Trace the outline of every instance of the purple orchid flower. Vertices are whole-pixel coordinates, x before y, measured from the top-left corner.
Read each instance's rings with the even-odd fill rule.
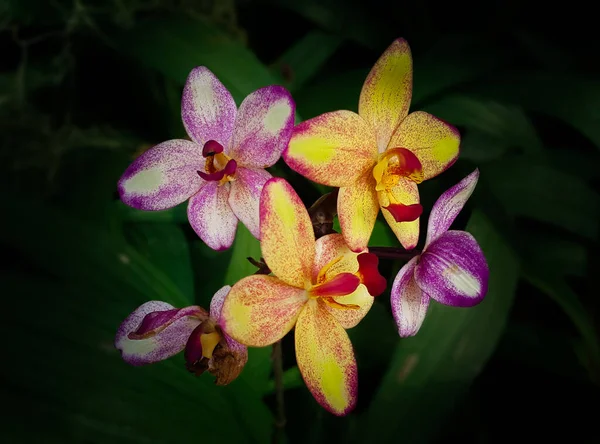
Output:
[[[121,353],[123,359],[128,363],[135,366],[146,365],[166,359],[184,350],[185,359],[188,370],[198,375],[207,370],[216,376],[216,385],[225,385],[237,378],[247,361],[247,347],[232,339],[224,330],[222,326],[221,314],[223,303],[231,288],[230,286],[224,286],[213,296],[210,306],[210,314],[197,305],[178,309],[165,302],[153,301],[145,303],[139,307],[125,319],[118,329],[115,340],[115,346]]]
[[[189,74],[183,92],[181,109],[183,123],[191,140],[170,140],[159,144],[144,153],[130,165],[119,180],[118,189],[122,201],[131,207],[149,211],[169,209],[189,199],[188,218],[193,229],[208,246],[216,250],[224,250],[232,245],[239,219],[255,237],[259,239],[259,202],[263,185],[272,176],[264,169],[275,164],[289,141],[294,124],[295,104],[289,92],[281,86],[266,86],[245,97],[238,110],[230,93],[211,71],[204,67],[197,67]]]
[[[394,281],[391,292],[391,304],[394,317],[401,337],[415,336],[423,322],[431,298],[445,305],[460,307],[469,307],[480,303],[487,292],[489,269],[483,253],[475,238],[469,233],[464,231],[448,230],[455,219],[473,192],[479,177],[478,169],[441,195],[434,205],[430,214],[426,242],[421,254],[413,258],[402,267]]]

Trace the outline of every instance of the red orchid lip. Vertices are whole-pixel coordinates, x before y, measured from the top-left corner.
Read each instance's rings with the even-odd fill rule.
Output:
[[[201,171],[197,171],[198,175],[203,179],[207,181],[219,181],[223,179],[227,175],[233,175],[237,168],[237,163],[234,159],[230,159],[227,163],[225,167],[221,170],[214,173],[206,173]]]
[[[223,152],[224,149],[222,145],[218,142],[214,140],[209,140],[204,144],[202,152],[203,157],[207,158],[207,157]]]
[[[382,207],[389,211],[394,218],[396,222],[409,222],[413,221],[417,219],[422,215],[423,209],[422,205],[418,204],[405,205],[397,203],[399,204],[389,204],[388,206]]]
[[[316,285],[310,291],[311,295],[319,297],[325,297],[344,296],[353,293],[360,284],[360,279],[352,273],[341,273],[322,284]]]

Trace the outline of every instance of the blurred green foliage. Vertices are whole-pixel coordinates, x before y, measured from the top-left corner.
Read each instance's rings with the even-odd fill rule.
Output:
[[[193,302],[207,306],[215,290],[255,271],[245,257],[260,258],[259,243],[240,225],[233,249],[222,253],[207,248],[187,225],[185,206],[150,214],[130,209],[117,200],[115,183],[127,165],[143,148],[184,134],[179,115],[180,90],[192,67],[206,64],[230,90],[238,103],[254,89],[277,82],[291,89],[297,102],[299,121],[330,110],[356,109],[361,85],[372,64],[394,37],[405,36],[414,50],[415,80],[412,109],[424,109],[458,126],[463,136],[462,156],[452,169],[421,187],[426,213],[440,193],[478,166],[482,170],[479,186],[455,226],[471,231],[482,246],[491,267],[490,293],[481,305],[469,310],[433,305],[418,336],[400,341],[389,310],[389,292],[379,297],[365,321],[350,331],[361,373],[358,409],[346,418],[331,417],[310,397],[295,366],[292,341],[284,340],[287,442],[447,442],[450,438],[493,443],[507,437],[553,437],[555,432],[569,432],[572,440],[591,442],[598,437],[586,403],[599,395],[598,291],[593,274],[598,271],[600,123],[600,69],[588,65],[585,51],[567,50],[546,33],[527,30],[527,21],[508,31],[495,21],[487,32],[475,27],[457,33],[444,27],[446,10],[430,10],[423,4],[384,6],[383,0],[359,1],[153,1],[13,0],[0,4],[0,173],[4,179],[0,239],[5,258],[2,274],[5,357],[0,372],[3,399],[9,407],[1,432],[5,442],[165,443],[196,442],[269,442],[273,425],[273,387],[269,348],[251,350],[249,363],[238,380],[224,388],[214,386],[210,376],[195,377],[185,371],[181,355],[147,368],[127,367],[111,344],[121,319],[142,303],[156,298],[182,307]],[[302,180],[281,162],[272,171],[289,179],[309,207],[326,189]],[[384,222],[378,222],[370,245],[398,246]],[[402,263],[382,260],[381,268],[391,282]],[[499,21],[512,12],[498,9]]]

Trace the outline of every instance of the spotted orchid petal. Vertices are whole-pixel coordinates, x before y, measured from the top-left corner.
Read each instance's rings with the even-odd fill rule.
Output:
[[[241,343],[251,346],[260,347],[269,345],[280,339],[292,329],[307,299],[306,291],[289,285],[279,279],[272,276],[260,275],[251,275],[237,282],[232,288],[225,300],[221,314],[221,326],[232,338]]]
[[[487,291],[489,275],[489,269],[482,251],[474,237],[469,233],[462,231],[455,231],[451,230],[443,234],[435,240],[425,249],[415,270],[415,279],[420,288],[432,298],[441,303],[447,305],[465,307],[473,306],[481,302]]]
[[[214,319],[219,324],[221,323],[222,315],[222,309],[226,298],[229,294],[232,287],[228,285],[224,286],[215,293],[210,304],[210,317]],[[226,331],[223,331],[224,338],[230,348],[240,353],[245,354],[247,360],[247,347],[244,345],[236,341],[228,335]]]
[[[210,317],[214,319],[217,323],[220,321],[222,308],[225,300],[231,289],[231,286],[225,285],[216,292],[211,300],[210,305]]]
[[[229,198],[229,203],[232,210],[238,219],[247,227],[254,237],[260,238],[260,222],[259,207],[261,194],[265,183],[272,177],[268,172],[262,169],[239,168],[236,173],[236,179],[230,183],[231,187]]]
[[[315,251],[315,240],[313,226],[306,208],[294,190],[288,182],[280,178],[272,178],[264,184],[260,205],[260,234],[262,255],[273,274],[286,283],[299,288],[305,288],[306,283],[310,283]]]
[[[412,57],[408,43],[403,39],[397,39],[385,51],[371,70],[364,83],[359,100],[359,113],[375,130],[379,152],[383,152],[387,148],[389,140],[399,123],[407,116],[412,94],[413,73],[412,68]]]
[[[207,67],[196,67],[189,74],[184,87],[181,106],[182,118],[184,126],[191,139],[202,146],[208,141],[215,140],[226,148],[233,132],[237,109],[234,99],[226,88]]]
[[[118,190],[121,200],[131,207],[147,211],[162,210],[173,207],[183,202],[198,191],[205,182],[197,174],[197,169],[202,169],[204,165],[200,147],[192,142],[184,140],[171,140],[159,144],[145,152],[128,167],[118,182]]]
[[[115,346],[121,353],[124,360],[131,365],[139,366],[152,363],[166,359],[178,353],[183,350],[191,333],[203,320],[207,319],[208,315],[202,308],[195,306],[178,309],[167,303],[159,301],[150,301],[140,306],[123,321],[117,332],[115,340]]]
[[[408,337],[416,335],[422,324],[426,314],[430,299],[428,295],[418,286],[414,277],[415,268],[419,258],[415,257],[401,268],[394,281],[391,292],[391,301],[392,313],[397,325],[400,337]]]
[[[342,186],[349,186],[375,165],[377,158],[377,151],[375,135],[365,120],[353,112],[347,111],[336,111],[321,115],[301,123],[295,127],[289,144],[283,155],[285,162],[295,171],[315,182],[337,187]]]
[[[424,181],[438,175],[450,167],[456,160],[459,154],[460,136],[458,130],[451,125],[426,112],[418,111],[410,114],[402,121],[389,141],[388,149],[399,148],[405,148],[414,153],[417,157],[421,164]]]
[[[419,234],[419,217],[422,211],[422,208],[419,203],[419,195],[417,184],[410,180],[404,178],[400,178],[396,186],[388,191],[378,191],[378,198],[384,217],[392,230],[404,248],[408,250],[414,248],[418,242]]]
[[[430,214],[428,225],[427,237],[425,247],[438,238],[448,230],[472,194],[478,181],[479,175],[479,170],[477,169],[457,184],[446,191],[438,198],[433,207]]]
[[[360,251],[366,248],[374,227],[380,206],[375,188],[376,184],[370,170],[368,171],[353,184],[339,189],[337,208],[340,225],[345,241],[353,251]]]
[[[252,168],[265,168],[274,165],[280,157],[282,152],[289,142],[294,124],[295,104],[289,92],[284,87],[274,85],[262,88],[247,96],[241,104],[238,111],[232,139],[230,146],[229,156],[236,159],[241,166]]]
[[[319,404],[334,414],[340,416],[345,415],[355,407],[357,396],[357,368],[351,343],[345,330],[326,308],[322,301],[311,300],[301,312],[296,325],[295,334],[296,357],[299,369],[307,386]]]
[[[199,192],[190,199],[187,212],[189,221],[193,229],[204,242],[211,248],[218,251],[224,250],[230,247],[234,240],[238,220],[231,208],[228,202],[229,196],[229,184],[221,186],[216,182],[208,182]]]

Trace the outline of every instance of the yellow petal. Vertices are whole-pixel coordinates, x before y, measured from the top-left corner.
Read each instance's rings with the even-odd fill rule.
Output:
[[[225,332],[237,341],[245,345],[259,347],[270,345],[285,336],[294,326],[300,312],[307,301],[307,296],[305,291],[288,285],[275,277],[263,275],[253,275],[238,281],[232,288],[225,300],[221,314],[221,325]]]
[[[260,212],[261,247],[263,258],[275,276],[290,285],[304,289],[310,283],[315,251],[315,239],[312,223],[304,205],[289,183],[282,178],[273,178],[266,182],[261,195]]]
[[[375,192],[376,183],[370,170],[358,180],[351,186],[340,188],[338,198],[338,217],[344,238],[350,249],[357,252],[365,249],[372,233],[379,210],[379,204],[376,191]]]
[[[295,127],[289,144],[283,155],[285,162],[295,171],[313,181],[335,187],[350,185],[364,172],[371,169],[376,163],[378,153],[374,131],[363,118],[350,111],[336,111],[327,113],[301,123]]]
[[[391,44],[375,64],[364,83],[360,96],[359,105],[359,115],[369,122],[376,132],[379,152],[383,152],[388,145],[389,140],[399,123],[407,116],[412,94],[412,57],[408,43],[403,39],[398,39]]]
[[[460,136],[458,130],[451,125],[426,112],[418,111],[410,114],[403,120],[391,139],[388,145],[390,149],[399,147],[408,149],[415,154],[421,163],[423,171],[424,180],[434,177],[449,168],[456,160],[459,154]]]
[[[357,395],[357,368],[352,346],[349,337],[344,329],[325,307],[324,301],[311,300],[302,311],[298,319],[295,332],[296,355],[298,366],[307,386],[319,404],[339,417],[348,413],[355,407]]]
[[[342,235],[336,233],[327,235],[317,239],[315,249],[315,260],[313,268],[313,283],[321,283],[322,281],[330,279],[336,275],[342,273],[357,273],[359,266],[357,259],[358,253],[352,252],[346,244]]]
[[[385,207],[391,204],[397,203],[405,205],[419,204],[419,194],[417,184],[410,180],[401,177],[398,183],[391,191],[382,191],[378,192],[379,202],[382,208],[382,212],[386,220],[394,233],[402,245],[406,249],[412,249],[416,246],[419,236],[419,218],[410,222],[397,222],[392,214]]]
[[[358,306],[358,309],[345,310],[336,308],[330,305],[326,305],[325,307],[330,313],[340,324],[345,329],[351,328],[357,325],[366,315],[372,306],[375,298],[370,295],[365,285],[361,284],[352,294],[345,296],[333,298],[335,302],[344,305],[353,305]]]

